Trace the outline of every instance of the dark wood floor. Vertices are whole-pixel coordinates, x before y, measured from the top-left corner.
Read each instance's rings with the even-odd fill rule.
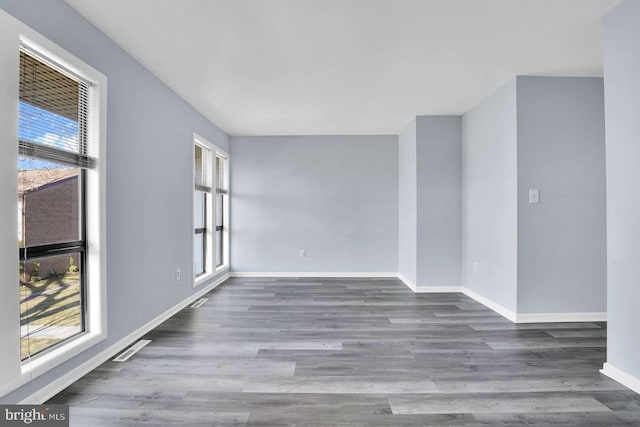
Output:
[[[49,401],[71,405],[71,425],[278,425],[314,426],[497,425],[566,425],[587,426],[640,425],[640,397],[598,372],[606,358],[606,328],[600,323],[542,324],[515,325],[462,294],[414,294],[395,279],[244,279],[234,278],[210,293],[208,302],[200,308],[187,308],[144,337],[154,341],[126,363],[107,362]]]

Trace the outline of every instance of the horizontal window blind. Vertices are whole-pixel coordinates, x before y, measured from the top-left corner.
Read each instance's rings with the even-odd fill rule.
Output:
[[[90,83],[78,78],[61,67],[33,55],[25,49],[20,50],[19,125],[19,152],[21,156],[53,161],[68,165],[89,168],[95,167],[96,159],[96,147],[89,145],[89,99]]]

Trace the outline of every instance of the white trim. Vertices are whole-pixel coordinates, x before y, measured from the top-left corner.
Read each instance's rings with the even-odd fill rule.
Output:
[[[463,286],[461,290],[462,293],[491,309],[514,323],[520,324],[525,323],[553,323],[576,322],[607,322],[607,314],[600,312],[572,313],[517,313]]]
[[[414,292],[417,293],[462,293],[462,288],[458,286],[418,286]]]
[[[215,275],[216,275],[222,272],[228,271],[230,268],[230,266],[228,265],[224,265],[224,264],[216,268],[215,271]]]
[[[209,272],[211,273],[206,273],[200,276],[196,277],[193,278],[193,283],[192,287],[194,288],[198,287],[212,279],[212,278],[216,276],[216,272]],[[193,249],[193,245],[192,243],[192,247]]]
[[[463,294],[471,298],[490,309],[501,315],[511,321],[517,324],[517,314],[513,311],[483,296],[465,287],[463,287],[461,291]]]
[[[313,277],[322,278],[397,278],[397,273],[385,272],[230,272],[231,277],[245,277],[247,278],[256,277],[275,278],[273,277],[294,278],[315,278]]]
[[[230,200],[229,193],[230,155],[226,152],[199,134],[194,131],[192,142],[192,183],[190,193],[194,193],[195,181],[195,146],[198,145],[208,152],[208,158],[205,166],[205,170],[210,182],[210,187],[212,188],[210,205],[207,210],[205,221],[206,228],[208,231],[204,237],[206,244],[206,257],[204,261],[204,274],[197,277],[193,277],[192,287],[195,288],[210,280],[213,277],[229,269],[229,236]],[[217,245],[214,244],[215,234],[214,230],[215,226],[216,199],[216,183],[218,172],[215,166],[215,160],[217,156],[222,157],[225,163],[224,176],[225,184],[227,192],[223,215],[225,220],[226,230],[223,234],[223,264],[220,266],[215,266]],[[191,255],[192,268],[193,268],[195,255],[194,246],[195,237],[194,233],[195,223],[195,212],[192,198],[192,226],[190,232],[192,236]],[[206,161],[203,157],[202,162]]]
[[[410,289],[415,293],[457,293],[462,292],[462,288],[459,286],[418,286],[411,281],[405,276],[401,273],[397,273],[396,277],[406,285]]]
[[[73,369],[24,399],[19,403],[24,404],[38,404],[46,401],[96,368],[127,347],[147,333],[208,292],[221,284],[230,277],[227,273],[210,284],[196,292],[173,307],[158,316],[82,364]]]
[[[540,323],[585,322],[607,322],[607,312],[586,312],[584,313],[517,313],[516,319],[516,323]]]
[[[227,191],[227,193],[223,195],[223,234],[222,265],[216,267],[216,273],[230,268],[230,204],[231,199],[230,178],[230,154],[218,148],[216,148],[216,157],[221,157],[223,160],[223,185],[220,187]],[[219,171],[215,170],[216,176],[219,176]]]
[[[401,273],[398,272],[396,275],[397,278],[402,282],[410,289],[414,292],[418,291],[416,285],[405,276]]]
[[[107,97],[107,77],[72,54],[31,29],[21,25],[19,39],[20,44],[36,52],[43,57],[63,67],[72,73],[90,82],[88,102],[87,134],[91,143],[97,147],[97,160],[95,168],[86,170],[86,242],[88,247],[87,254],[87,269],[85,290],[86,294],[86,333],[50,351],[26,360],[20,364],[20,379],[11,384],[25,384],[107,338],[107,286],[106,213]]]
[[[106,334],[91,333],[89,332],[78,337],[61,346],[41,355],[40,357],[34,357],[33,360],[26,359],[21,366],[21,376],[24,378],[23,385],[31,381],[55,367],[72,358],[82,353],[102,341],[106,338]]]
[[[18,378],[5,385],[0,388],[0,397],[4,396],[8,394],[17,389],[25,384],[30,380],[23,377],[18,377]]]
[[[624,386],[639,394],[640,394],[640,379],[629,374],[614,366],[607,362],[603,366],[603,367],[600,371],[601,373],[618,382]]]

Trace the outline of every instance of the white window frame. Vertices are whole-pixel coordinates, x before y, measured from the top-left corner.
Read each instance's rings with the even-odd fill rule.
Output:
[[[216,267],[216,273],[228,270],[230,266],[229,242],[230,234],[230,159],[229,154],[222,150],[218,149],[217,148],[215,157],[219,157],[224,160],[223,175],[223,182],[222,189],[227,190],[223,197],[224,198],[223,209],[223,245],[222,264]],[[216,176],[218,176],[218,171],[216,171]],[[216,190],[218,187],[216,184]]]
[[[32,36],[23,35],[20,43],[90,82],[87,125],[87,136],[89,144],[98,146],[96,168],[85,169],[86,197],[85,201],[86,217],[86,255],[87,265],[85,290],[86,294],[86,332],[51,350],[27,359],[22,364],[22,373],[35,376],[45,372],[96,344],[106,338],[106,201],[106,107],[107,79],[104,75],[52,43],[42,38],[36,41]]]
[[[0,242],[0,254],[13,264],[12,268],[5,269],[4,261],[0,261],[3,271],[1,280],[16,282],[15,288],[7,286],[0,289],[0,321],[2,325],[15,324],[15,328],[1,327],[0,336],[4,348],[0,352],[0,380],[5,386],[0,389],[0,396],[10,392],[87,350],[107,338],[107,317],[106,294],[107,278],[106,267],[106,146],[107,78],[101,73],[11,16],[0,10],[0,68],[4,82],[0,88],[1,140],[15,141],[15,149],[11,155],[3,155],[2,168],[10,163],[14,165],[15,183],[0,185],[0,193],[4,198],[8,197],[5,190],[14,187],[17,191],[18,173],[16,167],[18,160],[18,109],[19,53],[21,46],[25,46],[93,84],[89,90],[88,142],[97,147],[96,168],[86,170],[86,240],[87,244],[86,261],[86,315],[85,332],[47,351],[21,361],[20,355],[19,290],[17,285],[18,263],[8,256],[10,245],[13,257],[17,258],[14,241]],[[17,225],[17,216],[6,217],[6,225]],[[16,206],[8,206],[14,211]]]
[[[228,253],[229,243],[229,230],[228,223],[229,213],[228,192],[227,195],[227,201],[224,205],[225,228],[223,232],[223,264],[216,268],[215,261],[217,248],[215,244],[215,224],[214,217],[216,210],[216,179],[218,172],[216,169],[215,157],[221,157],[225,159],[224,178],[223,178],[228,190],[229,174],[229,154],[198,134],[194,132],[192,147],[192,178],[191,193],[195,188],[195,179],[196,175],[195,164],[195,148],[197,144],[209,152],[205,169],[208,176],[207,178],[212,189],[210,205],[206,211],[205,224],[207,231],[205,236],[206,250],[204,274],[196,277],[193,273],[193,288],[208,282],[219,274],[229,269],[229,257]],[[192,224],[191,229],[192,239],[192,243],[191,247],[192,253],[191,259],[193,268],[195,257],[195,252],[194,248],[195,242],[195,208],[192,196]]]

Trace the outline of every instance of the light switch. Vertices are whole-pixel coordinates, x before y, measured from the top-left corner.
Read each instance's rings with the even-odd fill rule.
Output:
[[[538,204],[539,202],[539,190],[537,189],[530,189],[529,192],[529,204]]]

